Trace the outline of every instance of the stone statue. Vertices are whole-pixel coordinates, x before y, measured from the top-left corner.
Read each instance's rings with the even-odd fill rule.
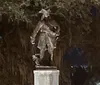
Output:
[[[49,22],[50,10],[51,9],[47,10],[43,9],[40,11],[38,12],[43,14],[42,15],[41,19],[38,23],[35,29],[34,28],[34,33],[33,31],[31,38],[30,36],[31,40],[31,42],[34,46],[35,42],[35,39],[38,33],[40,33],[39,39],[38,42],[38,46],[36,46],[40,49],[40,53],[39,54],[32,55],[33,60],[35,61],[36,65],[40,65],[40,63],[39,62],[43,59],[45,51],[47,50],[51,56],[51,61],[53,61],[53,52],[56,47],[56,43],[59,35],[60,35],[60,27],[52,24]],[[37,56],[38,55],[41,57],[39,59]]]

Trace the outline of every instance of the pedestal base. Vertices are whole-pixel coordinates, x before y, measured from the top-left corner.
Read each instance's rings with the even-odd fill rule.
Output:
[[[36,66],[36,70],[57,70],[57,67],[55,66]]]
[[[59,70],[34,70],[34,85],[59,85]]]

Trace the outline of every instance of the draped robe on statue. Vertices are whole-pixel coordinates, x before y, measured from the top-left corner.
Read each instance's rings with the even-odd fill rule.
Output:
[[[47,49],[48,51],[51,56],[51,60],[53,60],[53,51],[56,47],[56,44],[57,38],[59,35],[59,31],[60,31],[59,27],[56,23],[52,21],[52,23],[49,23],[48,21],[48,23],[43,20],[44,21],[39,21],[39,22],[36,27],[32,35],[32,38],[31,43],[34,43],[36,37],[39,31],[40,33],[40,34],[38,42],[38,46],[37,46],[40,50],[40,59],[41,59],[44,57],[44,53]],[[56,31],[54,32],[49,28],[53,28],[52,29]]]

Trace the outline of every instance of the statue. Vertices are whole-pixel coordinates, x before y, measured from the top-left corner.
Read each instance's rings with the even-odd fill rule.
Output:
[[[36,65],[40,65],[40,63],[39,62],[43,59],[45,51],[47,50],[51,56],[51,61],[53,61],[53,52],[56,47],[56,43],[59,35],[60,35],[60,27],[52,24],[49,22],[50,13],[50,9],[48,10],[43,9],[38,12],[43,14],[42,15],[41,19],[38,23],[33,33],[32,34],[31,38],[30,36],[31,40],[31,42],[34,46],[35,42],[35,39],[39,31],[40,33],[40,34],[38,42],[38,46],[36,46],[40,49],[40,53],[38,54],[36,54],[32,55],[33,60],[35,61]],[[39,56],[40,56],[40,58],[36,57]]]

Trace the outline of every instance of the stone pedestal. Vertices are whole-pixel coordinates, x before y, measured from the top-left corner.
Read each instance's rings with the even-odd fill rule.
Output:
[[[59,70],[54,69],[50,70],[52,69],[49,69],[45,70],[34,70],[34,85],[59,85]]]

